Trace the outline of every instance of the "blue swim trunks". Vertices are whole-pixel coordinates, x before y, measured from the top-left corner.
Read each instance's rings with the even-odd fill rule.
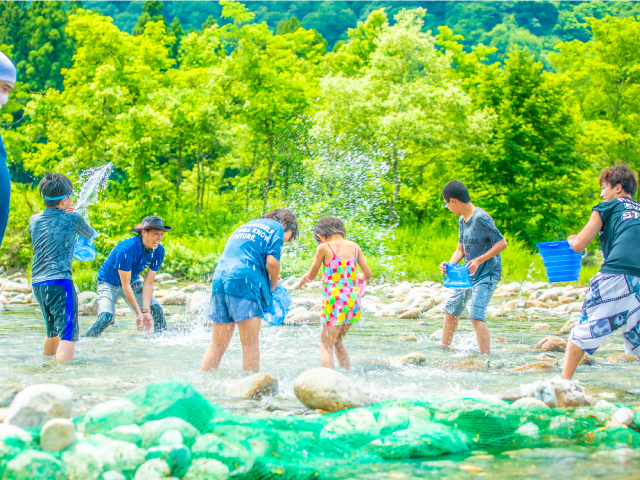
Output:
[[[444,310],[445,312],[455,316],[460,316],[471,299],[469,309],[469,318],[486,322],[486,314],[488,305],[494,291],[498,285],[499,279],[493,276],[488,276],[483,278],[473,285],[472,288],[456,290],[448,300]]]
[[[264,313],[261,304],[258,302],[227,295],[224,293],[214,293],[211,299],[207,312],[206,317],[213,322],[218,323],[235,323],[256,317],[263,317]]]
[[[46,324],[46,337],[51,338],[60,337],[61,340],[74,342],[78,340],[78,310],[77,297],[72,280],[66,279],[42,281],[32,285],[35,296],[40,305]]]

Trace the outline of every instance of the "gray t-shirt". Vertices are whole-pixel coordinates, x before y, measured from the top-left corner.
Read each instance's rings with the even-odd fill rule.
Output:
[[[493,219],[482,208],[476,207],[469,221],[465,223],[464,216],[461,216],[459,222],[459,243],[463,243],[465,263],[484,254],[492,248],[493,246],[504,238],[497,228]],[[493,276],[500,280],[502,269],[500,254],[481,264],[475,274],[471,277],[474,284],[488,276]]]
[[[67,212],[55,207],[47,207],[43,212],[33,215],[30,220],[29,231],[31,235],[33,248],[32,284],[49,280],[64,279],[73,279],[71,274],[73,251],[76,238],[76,234],[87,239],[92,238],[96,233],[85,221],[80,214],[73,212]]]

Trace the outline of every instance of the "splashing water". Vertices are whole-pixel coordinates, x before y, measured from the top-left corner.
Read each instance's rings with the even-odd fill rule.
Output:
[[[78,182],[83,184],[77,201],[75,207],[75,211],[81,214],[87,223],[89,223],[88,212],[88,207],[94,203],[98,198],[101,191],[106,189],[108,180],[114,165],[110,162],[102,166],[91,169],[85,170],[81,173]]]

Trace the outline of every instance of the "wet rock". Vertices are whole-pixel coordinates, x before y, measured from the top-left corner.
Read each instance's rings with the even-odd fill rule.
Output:
[[[585,365],[590,366],[595,365],[598,363],[597,362],[593,356],[585,352],[583,356],[583,357],[579,363],[579,365]]]
[[[65,466],[65,472],[69,480],[98,480],[103,478],[102,475],[104,467],[97,455],[97,450],[95,447],[85,443],[81,443],[76,445],[72,448],[62,453],[61,458]]]
[[[583,303],[581,302],[575,302],[571,303],[567,303],[564,312],[568,313],[581,312],[582,310]]]
[[[534,422],[529,422],[524,424],[516,430],[515,434],[533,439],[539,439],[540,435],[540,429]],[[547,408],[546,405],[542,404]]]
[[[57,452],[65,449],[75,442],[76,438],[75,426],[70,420],[63,418],[55,418],[45,423],[42,428],[40,434],[40,446],[43,451],[53,452]]]
[[[136,408],[132,403],[127,400],[121,399],[115,399],[97,405],[88,411],[85,415],[84,421],[85,425],[85,431],[88,433],[105,432],[119,426],[135,424],[136,416],[135,418]]]
[[[579,383],[577,381],[567,380],[557,377],[546,381],[554,387],[557,399],[558,399],[558,407],[577,407],[593,405],[596,403],[596,399]]]
[[[306,371],[297,377],[294,384],[294,392],[299,401],[309,408],[314,409],[321,409],[329,412],[333,412],[351,408],[367,406],[372,403],[370,397],[362,391],[347,377],[331,369],[325,368],[317,368]]]
[[[97,450],[98,459],[102,462],[106,469],[122,472],[126,476],[132,477],[137,468],[145,462],[146,451],[131,443],[117,440],[113,440],[100,446]]]
[[[417,365],[421,366],[426,365],[427,361],[427,357],[423,354],[418,352],[414,352],[401,357],[398,359],[399,363],[404,364]]]
[[[377,423],[381,434],[386,435],[395,431],[409,428],[410,424],[418,422],[422,423],[431,421],[431,414],[427,409],[418,406],[397,404],[393,403],[387,403],[381,409],[378,415]]]
[[[256,458],[254,454],[246,447],[242,444],[233,440],[210,433],[201,436],[197,439],[192,448],[192,455],[195,459],[202,458],[212,458],[225,464],[233,474],[242,474],[248,472],[252,468]]]
[[[173,279],[169,280],[165,280],[160,282],[161,285],[175,285],[179,282],[177,280]]]
[[[409,293],[411,291],[412,287],[409,283],[404,283],[399,285],[393,290],[392,295],[398,296],[399,295],[405,295]]]
[[[511,406],[514,408],[549,408],[549,406],[541,400],[537,398],[533,397],[524,397],[515,401]]]
[[[336,419],[324,426],[320,435],[321,439],[330,440],[342,437],[356,435],[367,437],[378,437],[380,432],[378,424],[370,411],[365,409],[352,409],[341,415]]]
[[[187,447],[181,444],[175,444],[171,445],[163,445],[149,449],[147,453],[146,460],[158,459],[166,462],[173,476],[181,477],[185,474],[191,460],[191,452]]]
[[[16,426],[5,423],[0,423],[0,442],[4,443],[4,444],[16,447],[23,448],[34,440],[31,435],[21,428]]]
[[[521,386],[515,389],[502,393],[500,397],[504,400],[516,401],[522,398],[530,397],[538,399],[550,407],[557,408],[558,404],[558,400],[556,395],[554,386],[547,382],[538,381],[530,384],[521,385]]]
[[[134,480],[158,480],[168,476],[171,472],[171,471],[168,465],[165,461],[158,458],[154,458],[145,462],[138,468],[134,477]]]
[[[84,316],[96,316],[98,313],[98,304],[97,299],[93,299],[89,301],[78,306],[78,314]]]
[[[301,310],[294,312],[293,310],[288,314],[283,323],[285,325],[318,325],[322,322],[321,315],[320,311],[311,311],[304,309],[302,312]]]
[[[181,480],[226,480],[229,476],[229,469],[223,462],[208,458],[200,458],[193,461],[186,474]]]
[[[575,325],[579,317],[572,316],[561,328],[558,332],[558,334],[565,334],[570,333],[573,328]]]
[[[0,291],[7,292],[13,292],[21,294],[27,294],[32,293],[32,289],[31,285],[27,284],[20,283],[14,282],[5,282],[0,285]]]
[[[28,450],[19,454],[6,464],[5,470],[3,478],[9,480],[31,480],[35,479],[58,480],[66,480],[63,464],[51,454],[35,450]]]
[[[506,340],[506,338],[504,337],[496,337],[495,336],[494,341],[499,342],[505,342]]]
[[[259,399],[263,397],[277,395],[278,391],[278,379],[269,373],[258,373],[244,378],[234,383],[227,389],[225,394],[228,396],[238,398],[250,398]]]
[[[155,282],[161,282],[166,280],[170,280],[173,278],[171,274],[165,272],[163,273],[157,273],[154,279]]]
[[[558,296],[555,292],[551,291],[545,291],[539,296],[535,299],[542,301],[542,302],[551,301],[558,301]]]
[[[489,367],[489,363],[484,360],[478,360],[472,359],[466,361],[454,364],[446,364],[441,366],[442,369],[449,370],[475,371],[483,370],[487,370]]]
[[[545,323],[539,323],[535,324],[530,328],[535,329],[548,329],[550,328],[549,324]]]
[[[439,329],[430,335],[429,340],[430,341],[435,342],[439,342],[442,340],[443,330],[444,329]]]
[[[175,291],[171,291],[164,296],[160,303],[163,305],[185,305],[187,300],[187,293],[176,290]]]
[[[512,369],[515,372],[520,372],[524,373],[529,372],[541,372],[557,370],[557,367],[553,363],[546,361],[539,361],[516,367]]]
[[[422,310],[419,308],[412,308],[410,309],[409,309],[405,312],[399,315],[398,318],[403,319],[417,319],[421,318],[422,314]]]
[[[566,348],[567,341],[560,337],[552,336],[547,336],[536,345],[535,348],[540,350],[543,352],[564,352]]]
[[[95,300],[97,300],[97,293],[90,291],[84,291],[77,295],[77,300],[78,306],[90,303]]]
[[[551,352],[547,352],[540,355],[541,360],[547,362],[554,364],[552,365],[557,365],[558,363],[557,357],[556,357],[555,353]]]
[[[169,430],[163,434],[160,438],[158,442],[160,446],[184,445],[184,439],[182,435],[179,431],[175,430]]]
[[[160,420],[150,421],[143,424],[141,428],[142,436],[142,447],[147,448],[158,445],[160,439],[164,433],[170,430],[177,430],[183,437],[185,446],[191,446],[199,434],[198,430],[194,428],[191,424],[180,418],[174,417],[168,417]]]
[[[513,282],[505,285],[501,285],[495,290],[501,292],[505,292],[518,293],[521,289],[521,284],[517,282]]]
[[[115,440],[119,440],[129,442],[141,447],[142,441],[142,432],[140,428],[137,424],[132,424],[130,425],[125,425],[113,428],[109,431],[107,435],[111,438]]]
[[[636,355],[620,354],[615,354],[613,355],[609,355],[607,358],[607,362],[610,363],[614,364],[634,362],[638,360],[638,358]]]
[[[401,338],[405,341],[416,341],[419,339],[416,336],[412,335],[406,335],[408,336],[404,336]]]
[[[15,397],[23,388],[15,386],[11,386],[3,389],[0,393],[0,408],[9,407],[9,406]]]
[[[620,407],[611,417],[612,422],[629,426],[633,424],[634,418],[634,413],[630,408],[626,407]]]
[[[5,423],[25,428],[39,426],[54,418],[69,418],[71,413],[72,392],[69,388],[63,385],[51,384],[36,384],[26,388],[16,395],[11,404],[9,412],[4,422]]]

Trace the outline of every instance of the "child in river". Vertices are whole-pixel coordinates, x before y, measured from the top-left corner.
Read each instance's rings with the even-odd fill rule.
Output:
[[[333,354],[335,350],[339,365],[346,370],[350,370],[350,358],[343,339],[352,326],[357,323],[361,315],[360,302],[362,285],[373,276],[367,264],[361,249],[357,244],[346,239],[346,232],[344,224],[339,218],[325,217],[317,222],[314,229],[314,237],[319,244],[310,271],[300,279],[298,286],[301,290],[315,278],[322,266],[323,270],[323,293],[321,345],[321,366],[328,368],[334,368]],[[363,271],[357,274],[357,266]]]

